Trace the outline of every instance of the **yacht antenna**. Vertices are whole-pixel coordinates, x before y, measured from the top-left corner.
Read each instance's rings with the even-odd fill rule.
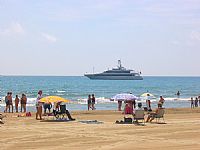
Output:
[[[95,68],[93,66],[93,73],[94,75],[94,70]]]

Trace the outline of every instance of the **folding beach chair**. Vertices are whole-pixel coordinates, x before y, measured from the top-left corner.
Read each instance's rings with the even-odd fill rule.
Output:
[[[66,105],[60,105],[60,110],[59,111],[53,110],[53,113],[56,119],[64,119],[66,114]]]
[[[140,123],[137,121],[142,120],[143,120],[144,125],[145,123],[144,114],[144,110],[135,110],[134,121],[136,123]]]
[[[68,118],[70,120],[76,120],[72,118],[69,112],[66,108],[66,105],[60,105],[60,111],[53,110],[53,113],[56,119],[63,119],[63,120]]]
[[[158,113],[153,117],[156,118],[156,122],[159,123],[159,122],[162,117],[164,124],[165,122],[164,117],[165,109],[163,108],[161,109],[160,110],[159,108]]]

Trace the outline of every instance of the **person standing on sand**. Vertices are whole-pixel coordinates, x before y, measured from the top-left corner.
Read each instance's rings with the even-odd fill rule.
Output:
[[[160,98],[159,103],[163,105],[165,101],[163,97],[161,95]]]
[[[198,96],[199,104],[200,107],[200,96]]]
[[[146,103],[147,109],[148,111],[152,111],[151,106],[150,96],[151,95],[147,94],[147,98]]]
[[[194,108],[194,101],[192,96],[191,99],[191,108]]]
[[[198,98],[196,96],[195,101],[195,107],[198,107]]]
[[[25,94],[23,92],[21,99],[21,113],[23,108],[24,112],[26,112],[26,110],[27,98]]]
[[[43,120],[42,119],[42,107],[43,103],[41,102],[40,101],[41,97],[42,99],[42,92],[43,91],[39,90],[38,95],[36,101],[36,111],[37,109],[36,116],[36,120]],[[40,118],[38,119],[38,115]]]
[[[12,92],[9,92],[9,93],[8,97],[7,95],[8,103],[9,108],[8,106],[9,112],[10,114],[10,105],[12,109],[12,114],[13,112],[13,107],[12,96]]]
[[[16,95],[15,102],[15,107],[16,113],[18,113],[18,109],[19,101],[18,95]]]
[[[93,110],[97,109],[95,107],[95,97],[93,93],[92,95],[92,99],[91,97],[92,103],[92,110]]]
[[[148,111],[152,111],[151,107],[151,103],[150,99],[147,99],[146,101],[147,109]]]
[[[92,99],[91,100],[91,95],[88,95],[87,103],[88,105],[88,112],[91,107]]]
[[[43,106],[44,110],[44,114],[46,114],[46,112],[47,108],[50,114],[52,106],[52,105],[49,101],[48,103],[44,103]]]
[[[8,102],[9,91],[5,97],[5,100],[6,106],[4,111],[6,114],[9,107],[9,100]]]
[[[121,111],[122,103],[122,101],[120,100],[118,100],[118,111]]]

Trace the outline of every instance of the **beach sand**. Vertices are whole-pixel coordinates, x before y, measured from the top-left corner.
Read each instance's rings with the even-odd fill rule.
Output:
[[[152,150],[156,149],[169,150],[200,150],[200,109],[196,108],[192,110],[188,108],[184,108],[182,109],[166,109],[165,120],[166,124],[149,123],[145,123],[146,126],[130,124],[115,124],[115,120],[123,120],[123,115],[117,111],[78,111],[72,112],[73,117],[76,118],[76,121],[64,122],[43,122],[35,120],[35,116],[29,117],[17,117],[17,114],[6,114],[7,118],[4,118],[5,124],[2,124],[0,128],[0,150],[26,150],[30,149],[41,150],[53,150],[57,149],[64,150],[68,149],[73,150],[97,150],[95,149],[104,150],[122,150],[145,149]],[[81,120],[97,120],[103,122],[103,124],[87,124],[79,122]]]

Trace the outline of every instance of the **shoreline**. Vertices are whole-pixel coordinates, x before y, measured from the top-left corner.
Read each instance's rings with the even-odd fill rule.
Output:
[[[72,117],[76,118],[76,121],[64,122],[46,122],[35,120],[34,112],[31,117],[16,117],[17,113],[6,113],[7,117],[4,118],[5,124],[2,124],[0,128],[1,134],[0,133],[1,150],[13,149],[18,150],[32,149],[39,150],[68,149],[77,150],[81,149],[86,150],[86,149],[93,150],[118,150],[125,149],[130,150],[140,148],[147,148],[151,150],[159,149],[168,150],[166,149],[178,150],[199,149],[200,144],[199,142],[200,134],[196,134],[200,132],[200,108],[190,109],[192,108],[167,108],[165,116],[165,124],[158,124],[154,122],[150,123],[145,123],[145,126],[130,124],[115,124],[115,120],[123,120],[123,116],[122,112],[111,110],[77,111],[71,111]],[[82,120],[96,120],[102,122],[102,124],[91,124],[81,123]]]

